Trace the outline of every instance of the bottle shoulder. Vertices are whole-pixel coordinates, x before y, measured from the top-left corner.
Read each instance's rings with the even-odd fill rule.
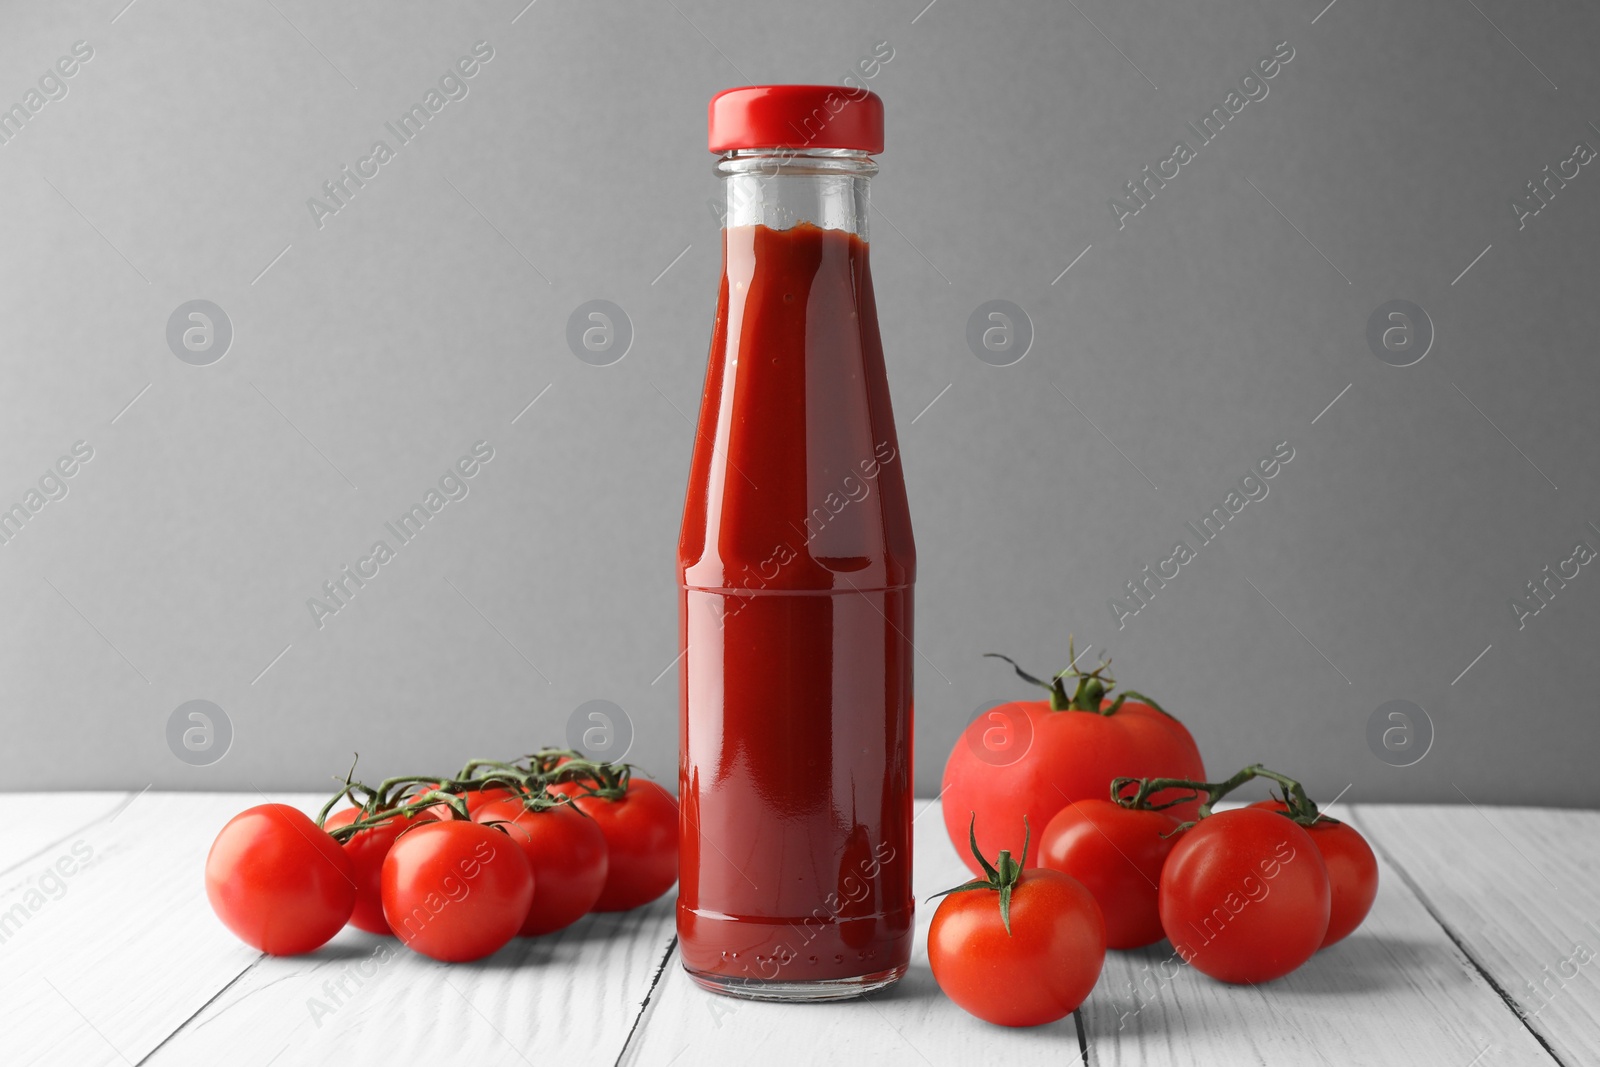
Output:
[[[909,584],[915,572],[915,551],[864,243],[854,235],[805,227],[779,232],[757,227],[729,237],[694,448],[679,551],[680,577],[695,588],[823,589]]]

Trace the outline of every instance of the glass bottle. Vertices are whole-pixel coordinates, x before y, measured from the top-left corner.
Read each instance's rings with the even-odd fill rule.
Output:
[[[680,538],[680,884],[677,915],[682,963],[699,984],[719,992],[758,999],[819,1000],[854,996],[893,983],[907,970],[912,943],[912,594],[915,553],[869,269],[868,186],[882,142],[882,103],[875,94],[826,86],[769,86],[727,91],[711,101],[711,141],[725,193],[724,264]]]

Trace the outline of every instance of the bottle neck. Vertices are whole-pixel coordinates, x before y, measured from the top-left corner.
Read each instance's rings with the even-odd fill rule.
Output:
[[[723,179],[725,200],[724,228],[758,225],[781,231],[805,222],[820,228],[849,232],[864,241],[868,239],[868,184],[878,167],[868,154],[851,150],[821,149],[801,152],[776,150],[737,150],[722,156],[715,168]]]

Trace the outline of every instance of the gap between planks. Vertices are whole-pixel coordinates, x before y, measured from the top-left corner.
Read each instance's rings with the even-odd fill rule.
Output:
[[[180,1034],[231,988],[265,960],[268,956],[264,953],[259,955],[235,975],[175,1028],[133,1066],[142,1067],[158,1054],[169,1043]]]
[[[642,1000],[612,1067],[622,1067],[636,1036],[648,1013],[656,990],[668,968],[673,962],[677,954],[678,938],[675,933],[654,973],[650,984]]]
[[[1356,827],[1384,862],[1394,869],[1406,887],[1485,983],[1492,989],[1515,1020],[1540,1046],[1553,1062],[1563,1067],[1569,1067],[1540,1032],[1532,1026],[1530,1021],[1502,983],[1488,968],[1484,960],[1470,946],[1467,940],[1445,918],[1434,902],[1395,855],[1390,852],[1385,842],[1361,821],[1359,809],[1353,807],[1347,812],[1346,820]]]

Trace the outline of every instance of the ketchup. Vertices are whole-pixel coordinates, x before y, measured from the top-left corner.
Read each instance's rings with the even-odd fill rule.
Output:
[[[680,877],[678,927],[683,965],[702,986],[733,995],[779,999],[830,999],[878,989],[905,973],[912,945],[912,594],[915,554],[873,295],[865,231],[866,181],[875,170],[868,153],[881,149],[881,102],[865,92],[850,103],[868,113],[839,121],[802,149],[774,153],[758,117],[742,112],[736,135],[755,150],[723,145],[729,209],[724,236],[724,266],[680,540]],[[718,102],[739,94],[800,92],[799,105],[832,87],[757,87],[730,91],[712,102],[712,140],[718,142]],[[878,114],[876,145],[871,136],[871,104]]]

